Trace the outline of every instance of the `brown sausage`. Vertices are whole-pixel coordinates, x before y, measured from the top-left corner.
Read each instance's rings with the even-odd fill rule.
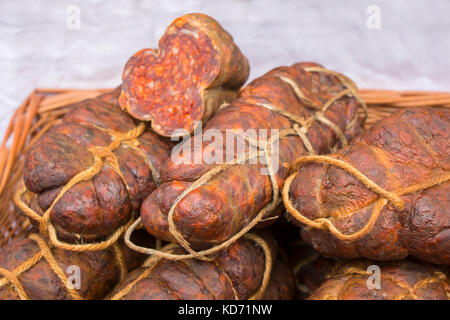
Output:
[[[269,175],[263,172],[264,164],[247,164],[230,166],[196,189],[188,193],[176,206],[173,215],[173,219],[178,229],[195,250],[221,244],[244,228],[272,199],[272,185]],[[288,130],[292,128],[293,121],[281,114],[262,106],[262,104],[270,105],[298,117],[309,118],[315,111],[300,98],[291,83],[302,91],[304,96],[315,104],[320,106],[346,88],[336,76],[319,72],[309,72],[304,68],[321,66],[313,63],[299,63],[289,67],[279,67],[250,83],[229,106],[222,109],[207,123],[204,132],[214,130],[224,133],[227,129],[244,130],[268,130],[267,137],[271,136],[271,130]],[[212,142],[204,142],[201,149],[195,148],[195,141],[191,148],[193,156],[189,153],[182,153],[178,161],[171,159],[167,160],[162,169],[162,185],[145,200],[141,209],[142,222],[148,232],[162,240],[171,241],[175,240],[169,232],[167,215],[175,199],[203,174],[215,166],[203,160],[216,152],[223,155],[223,163],[227,159],[235,159],[242,156],[238,148],[224,148],[221,154],[223,144]],[[359,104],[355,98],[346,96],[339,99],[324,112],[324,116],[336,125],[349,139],[357,133],[360,127],[356,119]],[[279,145],[279,169],[276,173],[277,184],[281,187],[289,172],[290,166],[297,157],[308,153],[302,141],[296,134],[280,138]],[[337,137],[329,127],[318,121],[313,121],[306,135],[317,153],[329,152],[336,143]],[[203,159],[201,163],[187,164],[191,158]]]
[[[50,219],[60,235],[68,239],[72,235],[86,240],[90,240],[109,235],[130,220],[132,211],[139,210],[142,201],[157,185],[152,173],[158,174],[163,161],[169,157],[170,146],[155,134],[147,130],[135,142],[135,149],[124,143],[112,152],[117,160],[121,175],[113,169],[111,163],[103,159],[103,165],[99,173],[91,179],[79,183],[70,188],[56,204],[50,214]],[[37,214],[41,213],[49,208],[63,187],[77,174],[91,167],[94,162],[94,155],[88,148],[108,146],[114,139],[110,132],[127,133],[138,126],[131,117],[121,110],[118,104],[120,87],[113,92],[102,95],[94,99],[90,99],[74,104],[64,117],[61,123],[54,126],[34,144],[25,159],[24,180],[27,189],[38,194]]]
[[[387,191],[392,191],[428,181],[433,178],[448,174],[450,167],[450,111],[430,108],[411,108],[397,112],[378,122],[355,142],[332,156],[351,165]],[[339,238],[329,231],[306,227],[302,229],[302,236],[305,241],[313,245],[315,249],[327,255],[348,258],[364,257],[375,260],[402,259],[409,255],[433,263],[450,265],[450,182],[448,181],[423,190],[401,195],[404,205],[404,209],[399,209],[390,202],[384,206],[372,229],[366,235],[350,240]],[[337,229],[346,236],[359,231],[367,224],[380,196],[354,176],[341,168],[331,165],[319,163],[305,163],[296,174],[289,191],[289,196],[295,208],[309,219],[328,218]],[[291,213],[292,220],[301,225]]]
[[[244,300],[249,298],[260,289],[265,269],[265,256],[262,249],[249,239],[241,238],[226,249],[219,252],[216,258],[212,261],[204,261],[193,259],[174,261],[162,259],[152,266],[147,275],[142,278],[142,274],[146,271],[148,267],[142,267],[129,274],[124,281],[115,288],[111,295],[112,299],[143,300],[164,300],[193,299],[198,300],[233,299],[238,298]],[[273,274],[265,292],[264,299],[288,299],[292,297],[293,277],[282,261],[276,261],[276,245],[268,234],[263,235],[271,251],[275,266],[272,270]],[[138,278],[141,277],[125,295],[117,295],[121,290]],[[183,253],[182,248],[178,247],[172,251],[177,254]]]
[[[123,89],[120,98],[121,106],[137,119],[151,121],[152,130],[163,136],[180,135],[185,135],[193,131],[197,122],[206,121],[212,116],[222,103],[235,99],[238,90],[247,80],[249,73],[249,66],[247,60],[233,41],[232,37],[212,18],[203,14],[195,13],[185,15],[176,19],[166,30],[159,42],[159,49],[144,49],[134,54],[126,64],[123,74]],[[183,134],[173,132],[177,129],[184,130]]]
[[[388,262],[376,263],[368,261],[356,261],[342,265],[330,275],[328,279],[317,289],[315,290],[309,298],[311,300],[446,300],[450,298],[449,283],[447,277],[440,269],[435,266],[427,264],[421,264],[406,260],[395,262]],[[376,274],[371,271],[367,272],[369,266],[376,265],[380,268],[379,288],[376,287],[377,282],[371,280]]]
[[[69,267],[77,267],[79,271],[80,287],[75,289],[82,299],[100,299],[104,297],[110,292],[120,279],[121,270],[116,257],[112,248],[103,251],[87,252],[72,252],[54,248],[51,252],[58,265],[66,274],[67,279],[72,273]],[[64,300],[73,298],[62,281],[49,264],[44,256],[17,277],[29,299],[34,300]],[[31,239],[19,239],[2,248],[0,255],[0,268],[12,271],[22,265],[41,251],[37,243]],[[118,242],[123,254],[127,270],[133,270],[142,263],[144,256],[129,249],[122,242]],[[19,296],[14,287],[0,275],[0,289],[0,300],[18,300]],[[136,233],[135,240],[147,245],[151,245],[150,239],[142,234]]]

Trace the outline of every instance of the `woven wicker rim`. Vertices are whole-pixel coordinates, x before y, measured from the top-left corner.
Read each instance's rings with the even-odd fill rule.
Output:
[[[24,158],[31,146],[46,132],[55,124],[61,121],[62,116],[66,113],[70,104],[89,98],[95,97],[103,93],[113,90],[108,88],[88,90],[82,89],[35,89],[14,113],[7,128],[3,141],[0,147],[0,247],[16,237],[26,236],[30,230],[30,225],[28,220],[25,216],[18,213],[14,206],[12,199],[20,183],[24,164]],[[400,108],[411,107],[429,106],[450,108],[450,92],[408,91],[394,91],[386,90],[367,89],[359,91],[362,98],[367,104],[369,112],[366,126],[370,126],[374,122],[387,116]]]

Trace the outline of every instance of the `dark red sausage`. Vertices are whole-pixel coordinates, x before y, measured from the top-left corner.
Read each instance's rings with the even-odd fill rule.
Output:
[[[332,156],[349,163],[384,189],[392,191],[427,181],[433,178],[448,174],[450,167],[450,111],[431,108],[410,108],[397,112],[378,122],[355,142]],[[303,228],[302,233],[304,240],[313,245],[315,249],[327,255],[348,258],[363,257],[376,260],[402,259],[409,255],[433,263],[450,265],[450,181],[429,188],[400,196],[405,205],[402,211],[389,202],[384,206],[373,227],[368,234],[354,240],[339,239],[329,231],[312,228]],[[348,235],[359,231],[367,224],[380,195],[368,188],[358,179],[346,171],[333,165],[314,163],[306,163],[296,174],[289,191],[290,198],[295,208],[308,218],[312,220],[322,217],[330,218],[334,226],[344,234]],[[297,220],[291,215],[293,222]]]
[[[187,194],[176,207],[173,216],[177,228],[194,248],[199,249],[213,246],[222,243],[244,228],[272,199],[272,186],[269,176],[261,170],[265,164],[247,164],[230,166],[196,189]],[[228,129],[282,130],[292,128],[293,122],[281,114],[264,107],[259,104],[268,104],[299,117],[307,118],[312,116],[314,109],[301,100],[290,82],[302,91],[304,96],[319,107],[346,88],[336,76],[320,72],[308,72],[305,67],[321,67],[313,63],[299,63],[288,67],[280,67],[253,81],[241,91],[237,99],[217,113],[206,125],[204,132],[214,129],[223,133]],[[182,152],[179,161],[170,159],[164,164],[161,175],[163,184],[144,201],[141,211],[142,221],[147,231],[158,238],[169,241],[175,241],[168,229],[167,215],[175,199],[204,173],[215,166],[204,161],[210,154],[223,152],[223,161],[243,156],[238,148],[228,149],[219,144],[224,150],[216,149],[217,144],[212,142],[204,142],[201,149],[194,149],[195,142],[192,147],[193,156]],[[356,119],[359,104],[355,98],[346,96],[339,99],[324,112],[324,116],[336,125],[349,139],[357,133],[360,127]],[[301,139],[296,135],[280,138],[279,145],[279,169],[276,173],[278,187],[282,186],[290,170],[290,166],[297,157],[308,153]],[[318,121],[313,121],[306,134],[316,153],[326,153],[337,143],[337,137],[329,127]],[[204,160],[198,164],[185,164],[195,157]]]
[[[176,129],[184,130],[184,135],[193,131],[197,122],[206,121],[212,116],[222,103],[235,99],[238,90],[247,80],[249,73],[249,66],[247,60],[233,41],[232,37],[212,18],[203,14],[195,13],[185,15],[176,19],[168,28],[160,40],[158,49],[144,49],[134,54],[126,64],[123,74],[123,88],[120,100],[121,106],[137,119],[150,121],[153,130],[163,136],[180,135],[175,133]]]
[[[88,240],[109,235],[130,220],[132,211],[139,210],[141,203],[157,186],[153,173],[159,174],[162,162],[169,157],[170,146],[155,134],[147,131],[134,141],[135,149],[124,143],[113,151],[118,163],[121,175],[116,172],[108,161],[104,160],[100,172],[92,178],[74,185],[56,204],[50,214],[51,221],[56,228],[59,234],[70,238],[70,234]],[[36,212],[40,214],[49,208],[63,187],[77,174],[91,167],[94,162],[94,155],[89,149],[93,147],[106,147],[114,140],[110,132],[127,133],[138,126],[131,117],[121,110],[118,104],[118,96],[120,92],[119,88],[113,92],[74,104],[63,119],[62,123],[55,126],[35,143],[25,158],[24,179],[27,189],[38,194]]]
[[[156,263],[145,277],[140,276],[146,271],[148,267],[142,267],[129,274],[125,280],[117,286],[111,295],[112,299],[149,300],[158,300],[191,299],[200,300],[233,299],[238,298],[242,300],[248,299],[260,289],[265,269],[265,255],[261,248],[255,244],[252,240],[241,238],[226,249],[219,252],[216,258],[211,262],[192,259],[173,261],[163,259]],[[271,279],[265,291],[264,299],[291,299],[293,294],[293,278],[291,272],[283,262],[276,259],[276,246],[271,237],[265,233],[264,237],[271,249],[274,265],[272,269]],[[118,292],[137,279],[141,277],[127,294],[118,296]],[[174,249],[173,253],[180,254],[184,252],[180,247]]]
[[[107,295],[120,280],[121,270],[117,259],[112,248],[106,250],[93,252],[72,252],[55,248],[50,250],[60,268],[65,272],[68,279],[73,273],[73,266],[79,268],[80,286],[76,291],[82,299],[101,299]],[[34,300],[64,300],[73,298],[68,291],[66,286],[49,265],[48,261],[43,257],[17,277],[29,299]],[[22,265],[41,251],[37,243],[31,239],[19,239],[2,248],[0,255],[0,268],[12,271]],[[120,241],[118,244],[122,252],[127,270],[132,270],[143,263],[144,256],[129,249]],[[19,299],[19,295],[10,282],[6,281],[0,288],[0,300],[14,300]],[[134,240],[146,245],[152,245],[152,240],[140,231],[134,235]],[[0,282],[5,280],[0,274]]]
[[[449,284],[447,277],[438,267],[427,264],[421,264],[406,260],[395,262],[390,262],[376,263],[369,261],[357,261],[341,265],[315,290],[309,298],[311,300],[446,300],[450,297]],[[379,267],[380,287],[376,287],[377,283],[371,278],[376,274],[372,271],[367,269],[372,265]]]

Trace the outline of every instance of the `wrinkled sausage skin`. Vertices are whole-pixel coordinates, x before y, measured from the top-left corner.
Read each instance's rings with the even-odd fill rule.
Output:
[[[412,261],[402,260],[403,261],[378,263],[376,264],[380,269],[380,288],[369,288],[368,283],[375,285],[368,277],[373,277],[373,272],[367,272],[369,266],[375,264],[370,261],[356,261],[347,263],[337,267],[320,286],[311,295],[308,299],[313,300],[448,300],[447,294],[449,287],[447,276],[436,266],[425,264],[420,264]]]
[[[272,187],[269,176],[261,170],[266,166],[260,163],[230,166],[196,189],[186,195],[175,208],[173,219],[178,229],[195,250],[220,244],[235,234],[250,222],[264,206],[270,203],[272,196]],[[282,110],[300,117],[309,118],[315,110],[304,105],[295,93],[293,87],[280,78],[287,78],[294,82],[307,98],[320,106],[345,88],[335,76],[323,73],[309,72],[303,68],[321,66],[313,63],[299,63],[289,67],[280,67],[253,81],[241,91],[237,99],[228,106],[220,110],[205,126],[204,131],[214,130],[224,133],[227,129],[244,130],[253,129],[257,130],[266,129],[269,138],[273,129],[281,130],[291,128],[294,123],[279,113],[257,105],[257,103],[271,104]],[[210,154],[222,151],[224,161],[242,156],[237,148],[226,148],[224,144],[203,140],[202,148],[196,148],[194,143],[188,153],[181,152],[178,161],[169,158],[163,166],[161,174],[162,185],[145,200],[141,209],[141,217],[144,226],[149,233],[163,240],[174,241],[168,229],[167,215],[176,197],[189,187],[191,183],[214,166],[205,161]],[[324,116],[337,125],[350,140],[360,129],[358,121],[352,121],[356,116],[359,104],[355,98],[343,97],[333,104],[324,112]],[[289,174],[290,165],[300,156],[307,154],[307,150],[298,136],[287,136],[279,140],[279,169],[275,174],[280,188]],[[329,152],[331,147],[336,144],[337,138],[331,129],[318,121],[314,121],[306,135],[317,153]],[[189,159],[201,158],[201,163],[189,165]]]
[[[243,300],[247,299],[257,292],[261,285],[265,268],[265,257],[263,251],[253,241],[246,239],[240,239],[224,250],[220,251],[214,261],[204,261],[193,259],[177,261],[161,260],[154,265],[149,275],[138,281],[122,299],[129,300],[235,300],[233,289],[235,289],[239,299]],[[266,289],[263,299],[291,299],[293,295],[293,276],[287,266],[280,260],[276,259],[276,245],[271,236],[266,233],[264,237],[268,242],[272,252],[274,265],[272,269],[271,279]],[[112,297],[129,284],[138,278],[147,268],[141,267],[130,273],[123,282],[114,289],[110,297]],[[176,248],[172,253],[179,254],[185,253],[181,248]]]
[[[50,214],[50,218],[59,234],[69,240],[73,234],[86,240],[91,240],[109,235],[130,220],[132,212],[139,209],[142,202],[156,187],[156,183],[153,179],[150,162],[158,173],[164,160],[169,157],[170,146],[155,134],[147,130],[137,140],[139,152],[124,144],[112,152],[117,159],[122,177],[113,169],[108,161],[103,161],[103,165],[99,173],[91,179],[76,184],[57,202]],[[39,214],[48,209],[63,187],[77,174],[91,167],[95,158],[89,149],[95,147],[106,147],[111,143],[113,138],[107,130],[124,133],[134,129],[137,125],[131,117],[121,110],[118,104],[119,88],[114,91],[95,98],[82,101],[71,106],[61,123],[54,126],[34,144],[25,159],[24,180],[27,189],[38,195],[37,204],[29,204]]]
[[[399,111],[378,122],[355,142],[332,156],[343,160],[355,167],[380,186],[391,191],[419,183],[448,172],[450,165],[450,111],[428,108],[411,108]],[[409,255],[433,263],[450,265],[450,182],[445,182],[430,188],[401,196],[406,206],[403,210],[398,210],[389,202],[382,210],[372,230],[365,236],[358,240],[348,241],[339,240],[328,231],[309,228],[302,228],[302,237],[317,250],[327,255],[348,258],[363,257],[376,260],[386,260],[401,259]],[[345,234],[356,232],[366,225],[379,196],[364,185],[355,177],[342,169],[322,164],[313,163],[304,165],[299,171],[294,179],[290,189],[290,198],[296,208],[309,219],[315,219],[319,217],[330,217],[334,225]]]
[[[195,122],[207,121],[222,104],[235,98],[238,90],[247,80],[249,73],[249,67],[248,62],[234,42],[230,34],[221,27],[217,21],[204,14],[195,13],[185,15],[176,19],[166,30],[159,43],[159,49],[143,49],[133,55],[126,64],[123,74],[123,88],[120,98],[120,102],[123,109],[128,111],[134,118],[151,122],[152,129],[159,134],[164,136],[179,135],[174,130],[185,130],[182,136],[195,130]]]
[[[112,248],[103,251],[89,252],[73,252],[55,248],[50,250],[57,263],[68,277],[74,274],[69,267],[74,266],[79,267],[80,287],[77,292],[84,299],[102,299],[111,291],[120,279],[120,270]],[[36,264],[17,277],[30,300],[63,300],[72,299],[65,286],[49,265],[45,258],[41,258]],[[28,239],[18,239],[3,247],[0,253],[0,267],[12,271],[40,252],[40,248],[34,240]],[[127,270],[132,270],[138,267],[143,261],[145,256],[127,248],[121,241],[119,244],[124,256]],[[0,288],[0,300],[18,300],[19,296],[12,285],[8,282]],[[147,245],[152,245],[153,241],[142,232],[134,234],[134,240]]]

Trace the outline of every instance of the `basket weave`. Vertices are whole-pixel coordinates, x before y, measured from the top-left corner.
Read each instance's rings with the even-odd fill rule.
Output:
[[[21,183],[25,155],[38,138],[48,131],[50,127],[59,122],[62,117],[68,110],[67,106],[84,99],[91,98],[112,90],[108,89],[83,90],[79,89],[36,89],[13,114],[0,149],[0,248],[14,238],[28,235],[31,228],[28,218],[16,211],[13,202],[13,197]],[[389,115],[400,108],[418,106],[429,106],[450,108],[450,93],[440,92],[414,91],[360,90],[361,97],[368,104],[368,118],[366,122],[366,128],[374,122]]]

